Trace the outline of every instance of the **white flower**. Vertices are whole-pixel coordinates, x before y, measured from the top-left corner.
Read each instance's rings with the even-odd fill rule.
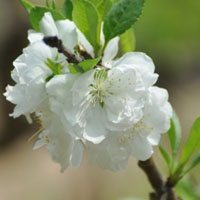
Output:
[[[60,164],[61,168],[61,172],[63,172],[69,165],[70,164],[77,168],[78,167],[79,167],[82,161],[83,155],[83,144],[81,140],[77,137],[73,137],[67,133],[66,129],[62,126],[62,124],[57,116],[50,111],[46,110],[43,109],[42,112],[36,113],[36,114],[42,122],[43,129],[44,129],[40,135],[39,136],[39,140],[37,140],[34,146],[34,149],[40,148],[41,146],[46,145],[48,151],[51,156],[52,160]]]
[[[142,118],[144,104],[145,104],[148,92],[148,87],[152,85],[158,77],[154,72],[154,65],[150,58],[143,54],[139,53],[128,53],[121,59],[113,63],[113,67],[107,72],[104,70],[91,70],[81,75],[77,75],[72,84],[67,83],[67,80],[70,80],[69,76],[62,77],[64,82],[57,76],[48,83],[47,87],[48,95],[54,97],[50,99],[50,104],[54,112],[60,113],[63,124],[71,124],[71,126],[80,126],[82,129],[81,133],[85,139],[97,144],[102,141],[110,131],[125,131],[129,129]],[[144,70],[141,70],[142,65],[146,65],[146,73],[149,73],[149,77],[145,79]],[[131,62],[130,63],[126,62],[128,58]]]
[[[154,73],[155,68],[152,60],[146,55],[142,53],[128,53],[114,62],[113,60],[118,52],[118,47],[119,37],[112,39],[107,45],[102,56],[101,63],[97,65],[94,69],[83,73],[71,74],[68,68],[69,65],[64,55],[58,52],[56,48],[51,48],[42,42],[43,36],[56,36],[62,40],[64,46],[73,53],[78,44],[80,49],[86,51],[94,59],[94,49],[73,22],[66,20],[54,21],[50,12],[46,12],[40,23],[40,33],[30,30],[28,36],[30,43],[28,47],[23,50],[23,54],[14,61],[14,69],[12,75],[12,79],[17,83],[13,86],[7,86],[6,91],[4,94],[8,100],[16,105],[14,111],[10,116],[17,117],[24,114],[27,118],[31,113],[35,113],[41,122],[42,127],[39,139],[35,144],[34,149],[38,148],[43,145],[46,145],[49,153],[54,161],[60,163],[62,172],[71,164],[75,167],[79,166],[82,160],[83,154],[83,145],[87,145],[90,155],[90,160],[97,163],[104,168],[114,170],[122,170],[126,165],[130,156],[134,156],[140,160],[146,160],[153,154],[153,145],[158,145],[160,139],[160,135],[168,130],[170,126],[170,118],[172,115],[172,110],[168,100],[168,95],[166,90],[153,86],[157,80],[158,75]],[[102,31],[101,36],[102,48],[104,45],[104,37]]]
[[[96,161],[102,168],[113,170],[115,171],[124,169],[127,163],[130,156],[132,155],[138,159],[144,161],[151,157],[153,153],[153,149],[152,146],[158,144],[160,139],[160,134],[167,132],[170,127],[170,119],[172,116],[172,110],[171,106],[168,102],[168,95],[166,90],[156,87],[150,87],[149,90],[148,99],[143,110],[143,116],[141,120],[135,124],[133,124],[131,129],[124,131],[120,131],[110,132],[103,141],[99,144],[94,144],[90,142],[87,143],[89,150],[91,163]]]
[[[13,64],[15,68],[14,69],[11,76],[16,83],[16,86],[7,86],[6,91],[4,94],[8,100],[16,105],[14,111],[10,116],[17,117],[23,114],[27,116],[36,110],[38,106],[42,103],[47,96],[45,90],[46,79],[51,76],[54,72],[49,68],[52,66],[49,66],[51,61],[56,63],[61,61],[56,49],[52,49],[47,46],[42,42],[37,42],[30,45],[23,50],[23,54],[16,59]],[[62,61],[63,68],[68,64],[64,61]]]

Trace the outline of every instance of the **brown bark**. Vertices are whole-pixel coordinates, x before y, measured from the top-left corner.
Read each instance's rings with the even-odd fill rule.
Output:
[[[68,62],[73,63],[77,64],[83,61],[84,59],[83,57],[79,56],[78,56],[65,47],[64,48],[62,41],[56,36],[52,36],[54,37],[44,37],[43,41],[48,45],[51,47],[54,47],[58,49],[58,52],[63,53],[66,57]]]
[[[151,158],[145,161],[139,161],[138,164],[140,168],[144,171],[151,185],[155,191],[155,192],[150,193],[150,200],[180,200],[180,199],[176,197],[174,190],[174,185],[168,184],[168,181],[164,181],[154,162],[155,161]]]

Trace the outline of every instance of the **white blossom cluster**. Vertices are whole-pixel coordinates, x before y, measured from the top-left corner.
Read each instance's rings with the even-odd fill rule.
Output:
[[[158,76],[154,71],[155,67],[151,59],[143,53],[127,53],[121,58],[114,60],[118,51],[118,37],[111,40],[106,47],[102,61],[101,66],[95,68],[84,73],[78,73],[74,74],[69,71],[69,64],[66,60],[66,57],[55,48],[51,48],[41,40],[46,36],[56,36],[62,40],[64,46],[73,51],[77,45],[85,49],[90,56],[94,57],[93,48],[77,28],[74,23],[68,20],[54,21],[50,13],[45,13],[40,23],[41,32],[29,31],[28,36],[30,44],[23,50],[23,54],[18,57],[14,62],[14,69],[11,75],[16,84],[13,86],[8,85],[4,94],[9,101],[16,105],[13,113],[9,116],[18,117],[24,114],[30,122],[33,113],[41,123],[41,127],[39,137],[34,146],[34,150],[46,144],[49,153],[54,161],[60,163],[62,172],[71,164],[76,168],[80,165],[83,157],[83,153],[85,149],[89,152],[89,159],[93,162],[98,163],[102,168],[114,170],[115,171],[124,169],[130,156],[133,156],[140,160],[145,160],[151,157],[153,150],[152,146],[158,145],[160,139],[160,135],[168,130],[170,126],[170,119],[172,115],[172,109],[168,101],[168,94],[166,90],[153,86],[157,80]],[[103,46],[104,38],[102,33],[101,41]]]

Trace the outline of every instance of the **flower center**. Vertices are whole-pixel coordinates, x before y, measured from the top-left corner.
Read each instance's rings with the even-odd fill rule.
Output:
[[[107,71],[106,73],[105,69],[103,69],[95,73],[94,76],[94,80],[93,84],[90,85],[90,89],[91,89],[89,94],[90,94],[91,99],[90,99],[92,104],[95,106],[97,101],[99,102],[102,107],[104,106],[104,102],[103,99],[108,96],[113,95],[111,91],[110,92],[110,87],[111,87],[107,77]]]

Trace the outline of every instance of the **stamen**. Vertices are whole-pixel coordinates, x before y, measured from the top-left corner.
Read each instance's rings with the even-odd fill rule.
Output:
[[[40,128],[37,132],[32,135],[28,140],[27,138],[27,142],[31,142],[36,136],[40,134],[43,129],[44,128]]]

